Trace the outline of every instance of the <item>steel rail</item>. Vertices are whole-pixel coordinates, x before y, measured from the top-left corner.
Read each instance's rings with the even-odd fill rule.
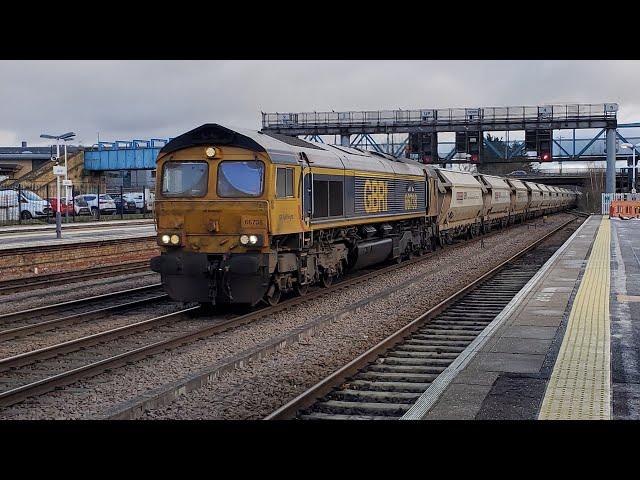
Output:
[[[32,290],[39,287],[47,285],[54,281],[63,280],[67,283],[72,283],[93,278],[98,278],[106,274],[109,276],[115,276],[120,274],[148,270],[150,271],[148,261],[134,262],[124,264],[100,267],[74,272],[62,272],[39,276],[12,279],[0,282],[0,295]]]
[[[25,318],[29,318],[35,315],[47,315],[64,308],[71,308],[84,305],[96,301],[106,300],[127,294],[138,293],[162,287],[162,283],[155,283],[155,284],[99,295],[73,300],[58,303],[14,312],[5,313],[0,315],[0,324],[21,320]]]
[[[309,407],[353,376],[364,367],[374,361],[383,353],[401,343],[423,325],[431,320],[457,301],[494,276],[508,265],[524,255],[575,221],[576,217],[565,222],[487,272],[416,318],[409,323],[330,375],[296,397],[267,416],[263,420],[280,420],[294,418],[298,411]]]
[[[168,294],[162,293],[157,295],[127,302],[100,308],[59,318],[2,330],[0,330],[0,342],[5,340],[41,332],[80,322],[84,322],[96,319],[106,313],[110,313],[129,308],[133,308],[151,303],[168,298]]]

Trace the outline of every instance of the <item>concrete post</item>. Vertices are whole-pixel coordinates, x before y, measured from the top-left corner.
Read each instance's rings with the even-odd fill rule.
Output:
[[[341,145],[347,147],[351,146],[350,145],[350,135],[348,134],[341,134]]]
[[[606,172],[606,193],[615,193],[616,185],[616,149],[615,151],[616,144],[615,140],[616,134],[616,129],[610,128],[606,130],[607,165]]]

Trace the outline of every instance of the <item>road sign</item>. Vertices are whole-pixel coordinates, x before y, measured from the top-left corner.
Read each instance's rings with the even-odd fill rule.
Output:
[[[73,185],[71,180],[63,180],[62,185],[66,187],[71,187]]]
[[[53,166],[53,174],[59,176],[63,176],[67,174],[67,170],[66,166]]]

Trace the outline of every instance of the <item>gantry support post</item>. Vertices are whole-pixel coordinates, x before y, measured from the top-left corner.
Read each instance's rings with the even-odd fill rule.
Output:
[[[616,187],[616,144],[615,140],[616,136],[616,128],[610,128],[606,130],[606,147],[607,151],[606,156],[607,160],[606,177],[606,193],[615,193]]]
[[[350,135],[348,134],[341,134],[341,145],[347,147],[351,146],[350,145]]]

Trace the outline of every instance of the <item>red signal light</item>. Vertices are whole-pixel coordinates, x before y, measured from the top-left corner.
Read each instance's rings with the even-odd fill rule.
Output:
[[[548,153],[544,153],[542,156],[542,161],[549,161],[550,159],[550,155]]]
[[[473,154],[472,156],[471,154],[471,163],[478,163],[479,160],[479,156],[477,154]]]

